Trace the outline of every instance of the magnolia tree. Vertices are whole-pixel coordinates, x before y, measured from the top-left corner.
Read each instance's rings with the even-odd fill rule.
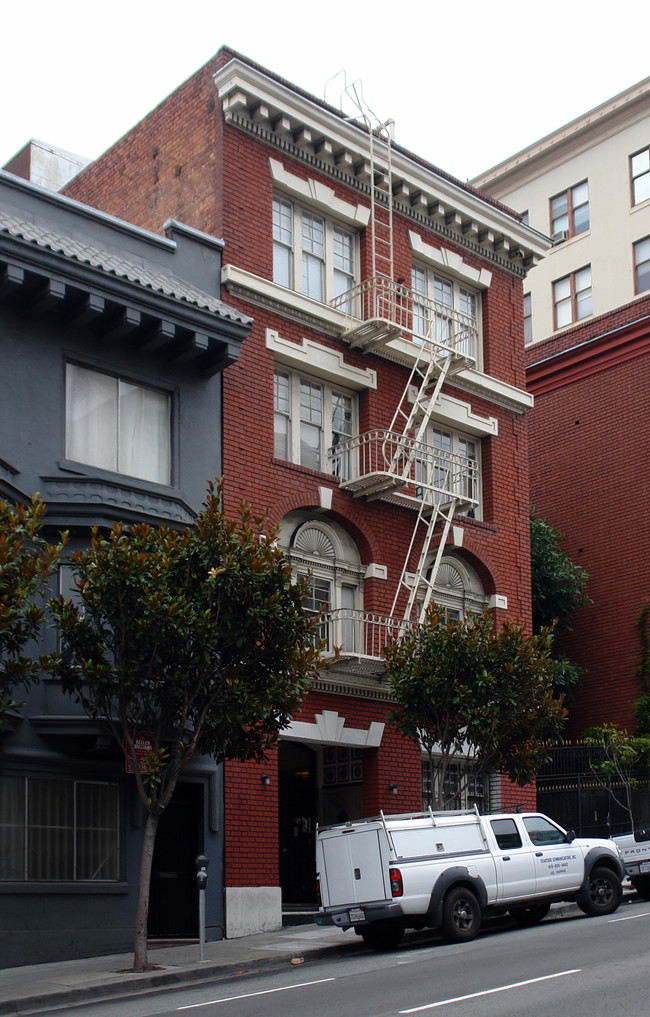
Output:
[[[182,531],[139,524],[126,528],[117,523],[106,536],[94,530],[90,549],[72,555],[78,597],[73,601],[60,598],[50,603],[63,641],[59,669],[64,689],[77,699],[89,715],[107,722],[124,754],[131,760],[138,793],[147,811],[142,851],[135,933],[134,970],[146,970],[149,891],[154,843],[160,815],[170,801],[183,768],[199,753],[217,759],[260,759],[306,694],[319,665],[319,650],[312,622],[303,614],[301,586],[293,584],[290,569],[281,551],[276,548],[265,518],[256,518],[244,504],[236,521],[224,517],[220,509],[221,488],[210,485],[204,508],[193,527]],[[150,735],[151,749],[141,762],[133,749],[138,732]]]
[[[560,738],[566,716],[561,697],[554,694],[550,654],[551,637],[548,631],[532,637],[524,634],[523,629],[509,622],[496,632],[491,614],[472,616],[465,621],[446,621],[443,609],[432,604],[424,623],[389,645],[385,652],[388,678],[396,704],[389,717],[403,735],[422,745],[428,754],[435,808],[443,808],[466,786],[472,776],[493,771],[504,771],[512,781],[522,786],[532,781],[547,756],[547,744]],[[445,778],[456,763],[462,763],[463,782],[445,797]]]
[[[6,501],[0,502],[0,732],[5,728],[9,715],[20,705],[12,699],[16,688],[27,689],[36,682],[47,664],[46,657],[35,658],[25,653],[29,643],[39,638],[44,620],[43,596],[47,591],[49,579],[55,569],[66,539],[64,535],[59,543],[51,544],[41,537],[45,514],[45,502],[35,494],[30,504],[12,506]]]

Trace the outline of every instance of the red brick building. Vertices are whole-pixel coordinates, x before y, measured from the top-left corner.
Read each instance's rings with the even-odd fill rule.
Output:
[[[225,48],[68,186],[65,193],[158,232],[170,216],[225,240],[223,279],[228,301],[256,319],[239,362],[223,376],[225,508],[232,513],[243,496],[258,510],[269,509],[294,571],[311,577],[307,609],[325,608],[323,634],[342,654],[320,679],[264,765],[225,765],[226,934],[240,935],[279,924],[282,906],[312,904],[315,822],[422,807],[421,753],[385,724],[389,699],[382,676],[381,649],[432,597],[457,616],[494,607],[497,621],[530,622],[528,456],[522,308],[522,278],[548,245],[509,210],[394,144],[389,124],[375,125],[364,109],[345,115]],[[496,778],[486,787],[471,787],[464,799],[504,808],[535,797]]]
[[[529,391],[535,396],[535,411],[530,416],[531,469],[536,479],[534,495],[538,511],[567,534],[566,550],[590,575],[588,592],[593,603],[579,611],[575,631],[562,642],[566,652],[586,669],[570,709],[569,733],[578,737],[587,727],[607,721],[633,731],[635,724],[633,706],[640,691],[636,670],[641,650],[636,624],[642,606],[650,594],[647,565],[650,549],[650,532],[647,526],[648,480],[644,469],[650,454],[650,439],[644,424],[650,404],[650,295],[527,348]]]

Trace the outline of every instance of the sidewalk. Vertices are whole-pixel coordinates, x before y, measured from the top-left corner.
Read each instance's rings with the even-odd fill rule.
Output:
[[[199,961],[199,942],[149,947],[149,963],[156,966],[156,970],[140,974],[129,971],[133,958],[133,952],[12,968],[0,969],[0,1015],[23,1014],[70,1004],[126,995],[147,989],[209,979],[227,978],[262,970],[278,970],[324,957],[368,950],[352,929],[344,933],[337,928],[308,924],[288,927],[268,933],[205,944],[205,961]],[[575,904],[554,904],[549,915],[556,918],[582,914]],[[625,893],[623,903],[636,899],[636,895]]]
[[[133,952],[5,969],[0,969],[0,1015],[9,1015],[128,994],[146,989],[212,978],[228,977],[264,969],[281,969],[294,963],[356,949],[365,950],[363,942],[352,930],[346,933],[337,928],[322,928],[311,924],[288,927],[269,933],[205,944],[205,961],[199,961],[199,942],[149,948],[149,962],[158,969],[138,975],[128,970],[133,960]]]

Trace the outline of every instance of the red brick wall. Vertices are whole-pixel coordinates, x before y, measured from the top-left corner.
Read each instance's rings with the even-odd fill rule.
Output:
[[[640,327],[634,323],[650,309],[650,301],[639,301],[528,350],[530,363],[538,364],[548,352],[567,351],[555,361],[551,389],[536,395],[536,406],[530,417],[531,475],[532,499],[541,515],[560,528],[567,538],[564,545],[571,558],[590,574],[588,593],[594,603],[579,610],[574,633],[561,638],[558,645],[588,671],[571,706],[568,735],[579,736],[587,726],[610,721],[634,730],[633,704],[640,691],[634,672],[639,658],[639,641],[634,625],[642,605],[650,595],[647,564],[650,551],[647,464],[650,453],[650,437],[646,423],[650,377],[650,357],[646,349],[650,336],[650,320]],[[548,380],[539,368],[529,368],[533,392],[538,379],[545,386]],[[612,331],[627,321],[629,326],[616,336],[616,346],[612,345]],[[594,340],[587,348],[581,345],[588,339]]]
[[[268,157],[279,159],[295,176],[319,178],[340,197],[354,203],[366,201],[359,193],[224,123],[218,105],[212,76],[230,55],[221,51],[66,188],[66,193],[159,233],[170,216],[225,239],[224,261],[270,279],[272,267],[272,182]],[[334,488],[332,515],[356,540],[363,565],[376,561],[388,566],[389,581],[368,580],[364,589],[365,609],[389,612],[415,519],[414,512],[379,502],[364,503],[341,491],[329,475],[273,460],[273,356],[264,347],[267,327],[299,344],[305,337],[342,351],[347,363],[377,371],[378,387],[359,396],[362,428],[388,427],[407,379],[405,370],[379,357],[366,356],[318,332],[261,308],[248,306],[224,293],[224,298],[254,316],[255,323],[238,362],[224,374],[223,455],[226,511],[233,514],[242,496],[259,512],[268,508],[275,522],[292,510],[319,507],[318,486]],[[448,392],[471,404],[475,413],[498,419],[498,435],[482,442],[484,520],[459,519],[464,531],[463,554],[481,575],[486,592],[508,596],[508,612],[496,612],[499,624],[506,615],[523,624],[530,620],[527,447],[526,419],[449,387]],[[277,809],[277,763],[273,754],[263,766],[226,764],[226,885],[276,885],[278,880]],[[493,281],[483,300],[484,370],[507,383],[524,388],[522,282],[459,246],[461,257],[474,268],[488,267]],[[418,809],[421,803],[420,753],[387,726],[379,751],[367,750],[364,757],[364,812]],[[385,720],[387,705],[359,698],[311,694],[301,712],[309,720],[321,708],[338,709],[348,725],[367,728],[370,720]],[[407,231],[418,228],[429,245],[442,246],[441,240],[402,215],[395,215],[395,277],[410,281],[412,255]],[[260,773],[272,767],[271,787],[262,789]],[[367,266],[369,241],[362,236],[361,262]],[[388,793],[388,783],[398,784],[398,795]]]

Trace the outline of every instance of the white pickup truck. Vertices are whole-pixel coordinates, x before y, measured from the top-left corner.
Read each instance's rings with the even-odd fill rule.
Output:
[[[631,885],[643,899],[650,900],[650,830],[638,829],[632,833],[624,835],[618,835],[612,838],[619,848],[621,852],[626,873],[630,878]]]
[[[390,815],[318,829],[316,848],[316,864],[321,904],[315,919],[319,925],[335,925],[344,930],[353,927],[369,946],[380,951],[397,947],[406,928],[440,927],[446,939],[459,943],[476,937],[483,916],[506,909],[519,924],[530,925],[543,919],[554,901],[575,901],[587,915],[607,915],[616,910],[621,900],[624,869],[619,849],[610,839],[577,839],[542,814],[528,813],[480,816],[477,811],[429,812]]]

